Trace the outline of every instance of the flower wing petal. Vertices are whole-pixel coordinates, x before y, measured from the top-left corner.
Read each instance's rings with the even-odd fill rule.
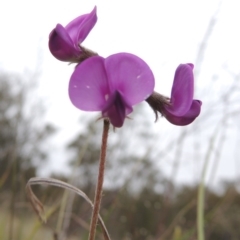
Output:
[[[78,47],[79,44],[83,42],[89,33],[96,23],[97,21],[96,11],[96,7],[94,7],[94,9],[90,12],[92,13],[82,15],[71,21],[65,28],[72,40],[73,40],[75,47]]]
[[[176,116],[165,110],[164,111],[163,113],[166,119],[171,123],[175,125],[182,126],[187,125],[191,123],[195,120],[195,118],[199,116],[201,109],[202,102],[198,100],[194,100],[193,99],[192,104],[189,110],[185,115],[180,117],[178,116]]]
[[[57,24],[56,28],[50,33],[49,38],[49,47],[50,51],[54,57],[61,61],[69,61],[77,57],[80,52],[80,50],[77,50],[74,46],[74,44],[72,40],[63,26],[59,24]]]
[[[176,70],[173,83],[171,95],[171,106],[167,107],[167,110],[172,114],[176,116],[183,116],[187,113],[191,106],[193,99],[194,78],[193,75],[193,64],[180,64]]]
[[[109,83],[112,92],[116,91],[120,92],[123,97],[129,105],[134,105],[148,98],[153,91],[155,82],[153,74],[151,70],[147,64],[140,58],[132,54],[126,53],[117,53],[106,58],[105,63],[105,67],[108,75]]]
[[[74,71],[70,79],[69,88],[69,95],[72,102],[76,107],[82,110],[89,111],[101,111],[104,107],[109,96],[109,89],[108,84],[107,77],[104,65],[104,58],[97,56],[89,58],[77,66]]]

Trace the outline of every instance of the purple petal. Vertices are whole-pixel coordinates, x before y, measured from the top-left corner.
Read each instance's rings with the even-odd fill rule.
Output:
[[[183,116],[187,113],[191,106],[193,99],[194,78],[193,75],[193,64],[180,64],[176,70],[175,74],[174,79],[171,96],[171,106],[167,107],[168,112],[176,116]]]
[[[56,28],[50,33],[49,40],[49,48],[54,57],[55,57],[59,60],[64,61],[74,61],[78,58],[81,53],[81,50],[79,46],[84,40],[87,36],[95,24],[97,20],[96,12],[96,8],[95,6],[91,13],[80,16],[69,23],[65,28],[61,24],[57,24]]]
[[[202,102],[198,100],[194,100],[193,99],[192,104],[188,112],[183,116],[179,117],[172,114],[165,109],[163,113],[166,119],[171,123],[175,125],[182,126],[187,125],[191,123],[195,120],[195,118],[199,116],[201,109]]]
[[[63,26],[59,24],[57,24],[56,28],[50,33],[49,40],[49,47],[50,51],[54,57],[61,61],[70,61],[78,56],[80,52],[80,48],[79,50],[75,48],[72,40],[68,34]]]
[[[105,67],[108,75],[109,85],[112,92],[116,91],[120,92],[125,101],[132,106],[144,100],[150,96],[153,91],[155,83],[153,74],[151,70],[147,64],[143,60],[136,56],[132,54],[126,53],[119,53],[109,56],[105,61]]]
[[[82,15],[71,21],[65,28],[72,40],[76,48],[79,44],[83,42],[89,33],[96,23],[97,21],[96,11],[96,7],[94,7],[94,9],[88,14]]]
[[[122,127],[123,124],[126,116],[127,115],[133,110],[131,106],[126,102],[119,92],[115,92],[111,97],[108,102],[105,108],[105,109],[102,110],[103,117],[107,117],[109,118],[112,125],[116,127]]]
[[[69,85],[69,95],[72,102],[76,107],[82,110],[89,111],[101,111],[105,107],[108,97],[109,99],[110,93],[108,83],[107,76],[104,65],[104,58],[97,56],[89,58],[77,66],[71,77]]]

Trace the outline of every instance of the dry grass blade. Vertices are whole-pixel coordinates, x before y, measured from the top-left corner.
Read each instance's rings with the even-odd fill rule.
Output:
[[[31,188],[30,185],[27,184],[26,188],[28,197],[29,197],[29,199],[33,208],[39,217],[42,222],[46,223],[46,219],[44,215],[44,209],[42,204],[37,197],[36,197]]]
[[[28,182],[26,186],[27,192],[33,207],[36,212],[41,219],[41,220],[45,222],[45,220],[43,216],[43,206],[41,202],[38,199],[33,192],[31,188],[31,185],[38,185],[45,184],[62,188],[69,190],[84,198],[91,206],[93,209],[93,204],[92,202],[84,192],[77,188],[69,184],[59,180],[50,178],[31,178]],[[98,217],[100,225],[102,229],[104,237],[105,240],[110,240],[110,237],[103,220],[100,215]]]

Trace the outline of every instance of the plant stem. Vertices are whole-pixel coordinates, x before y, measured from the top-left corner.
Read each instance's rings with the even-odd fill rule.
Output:
[[[87,239],[92,240],[96,239],[95,238],[96,229],[98,218],[100,207],[102,195],[102,189],[104,177],[104,173],[106,156],[107,142],[109,127],[110,124],[108,119],[104,119],[103,127],[102,140],[99,168],[98,179],[96,188],[95,193],[94,203],[91,221],[90,227],[89,238]]]
[[[208,166],[210,159],[212,151],[213,153],[214,146],[219,128],[221,125],[217,125],[217,126],[213,134],[210,139],[209,147],[208,147],[207,151],[203,168],[202,172],[201,181],[199,184],[198,191],[198,196],[197,215],[197,230],[198,240],[205,240],[204,227],[204,211],[205,203],[204,205],[205,193],[205,179]]]
[[[9,234],[8,239],[11,240],[15,237],[13,236],[14,230],[14,226],[15,210],[16,192],[16,186],[17,164],[17,159],[15,157],[15,151],[13,157],[14,161],[13,163],[12,180],[11,184],[12,190],[11,188],[12,192],[10,202],[10,211],[9,228]]]

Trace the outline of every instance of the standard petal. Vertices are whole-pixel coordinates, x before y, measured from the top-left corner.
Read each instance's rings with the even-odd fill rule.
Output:
[[[171,106],[168,107],[168,111],[174,115],[177,116],[183,116],[187,113],[191,106],[193,99],[194,80],[193,71],[193,64],[180,64],[176,70],[173,83],[171,95]]]
[[[76,107],[82,110],[89,111],[101,111],[104,107],[110,95],[107,78],[104,65],[104,58],[97,56],[89,58],[77,66],[74,71],[71,77],[69,85],[69,95],[72,102]]]
[[[65,28],[72,40],[73,40],[75,47],[78,47],[79,44],[83,42],[89,33],[96,23],[97,22],[96,7],[94,7],[94,9],[88,14],[82,15],[78,17],[69,23]]]
[[[116,91],[120,92],[123,97],[130,105],[134,105],[144,100],[150,96],[153,91],[155,82],[153,74],[151,70],[147,64],[143,60],[136,56],[132,54],[126,53],[120,53],[109,56],[105,61],[105,65],[108,76],[110,88],[112,92]]]
[[[50,33],[49,40],[49,47],[50,51],[54,57],[61,61],[70,61],[77,57],[79,55],[80,51],[80,49],[78,50],[75,48],[72,40],[68,34],[63,26],[59,24],[57,24],[56,28]]]
[[[198,100],[194,100],[193,99],[192,104],[189,110],[185,115],[180,117],[178,116],[173,115],[165,109],[164,111],[163,109],[163,113],[166,119],[171,123],[175,125],[182,126],[187,125],[191,123],[195,120],[195,118],[199,116],[201,109],[202,102]]]

